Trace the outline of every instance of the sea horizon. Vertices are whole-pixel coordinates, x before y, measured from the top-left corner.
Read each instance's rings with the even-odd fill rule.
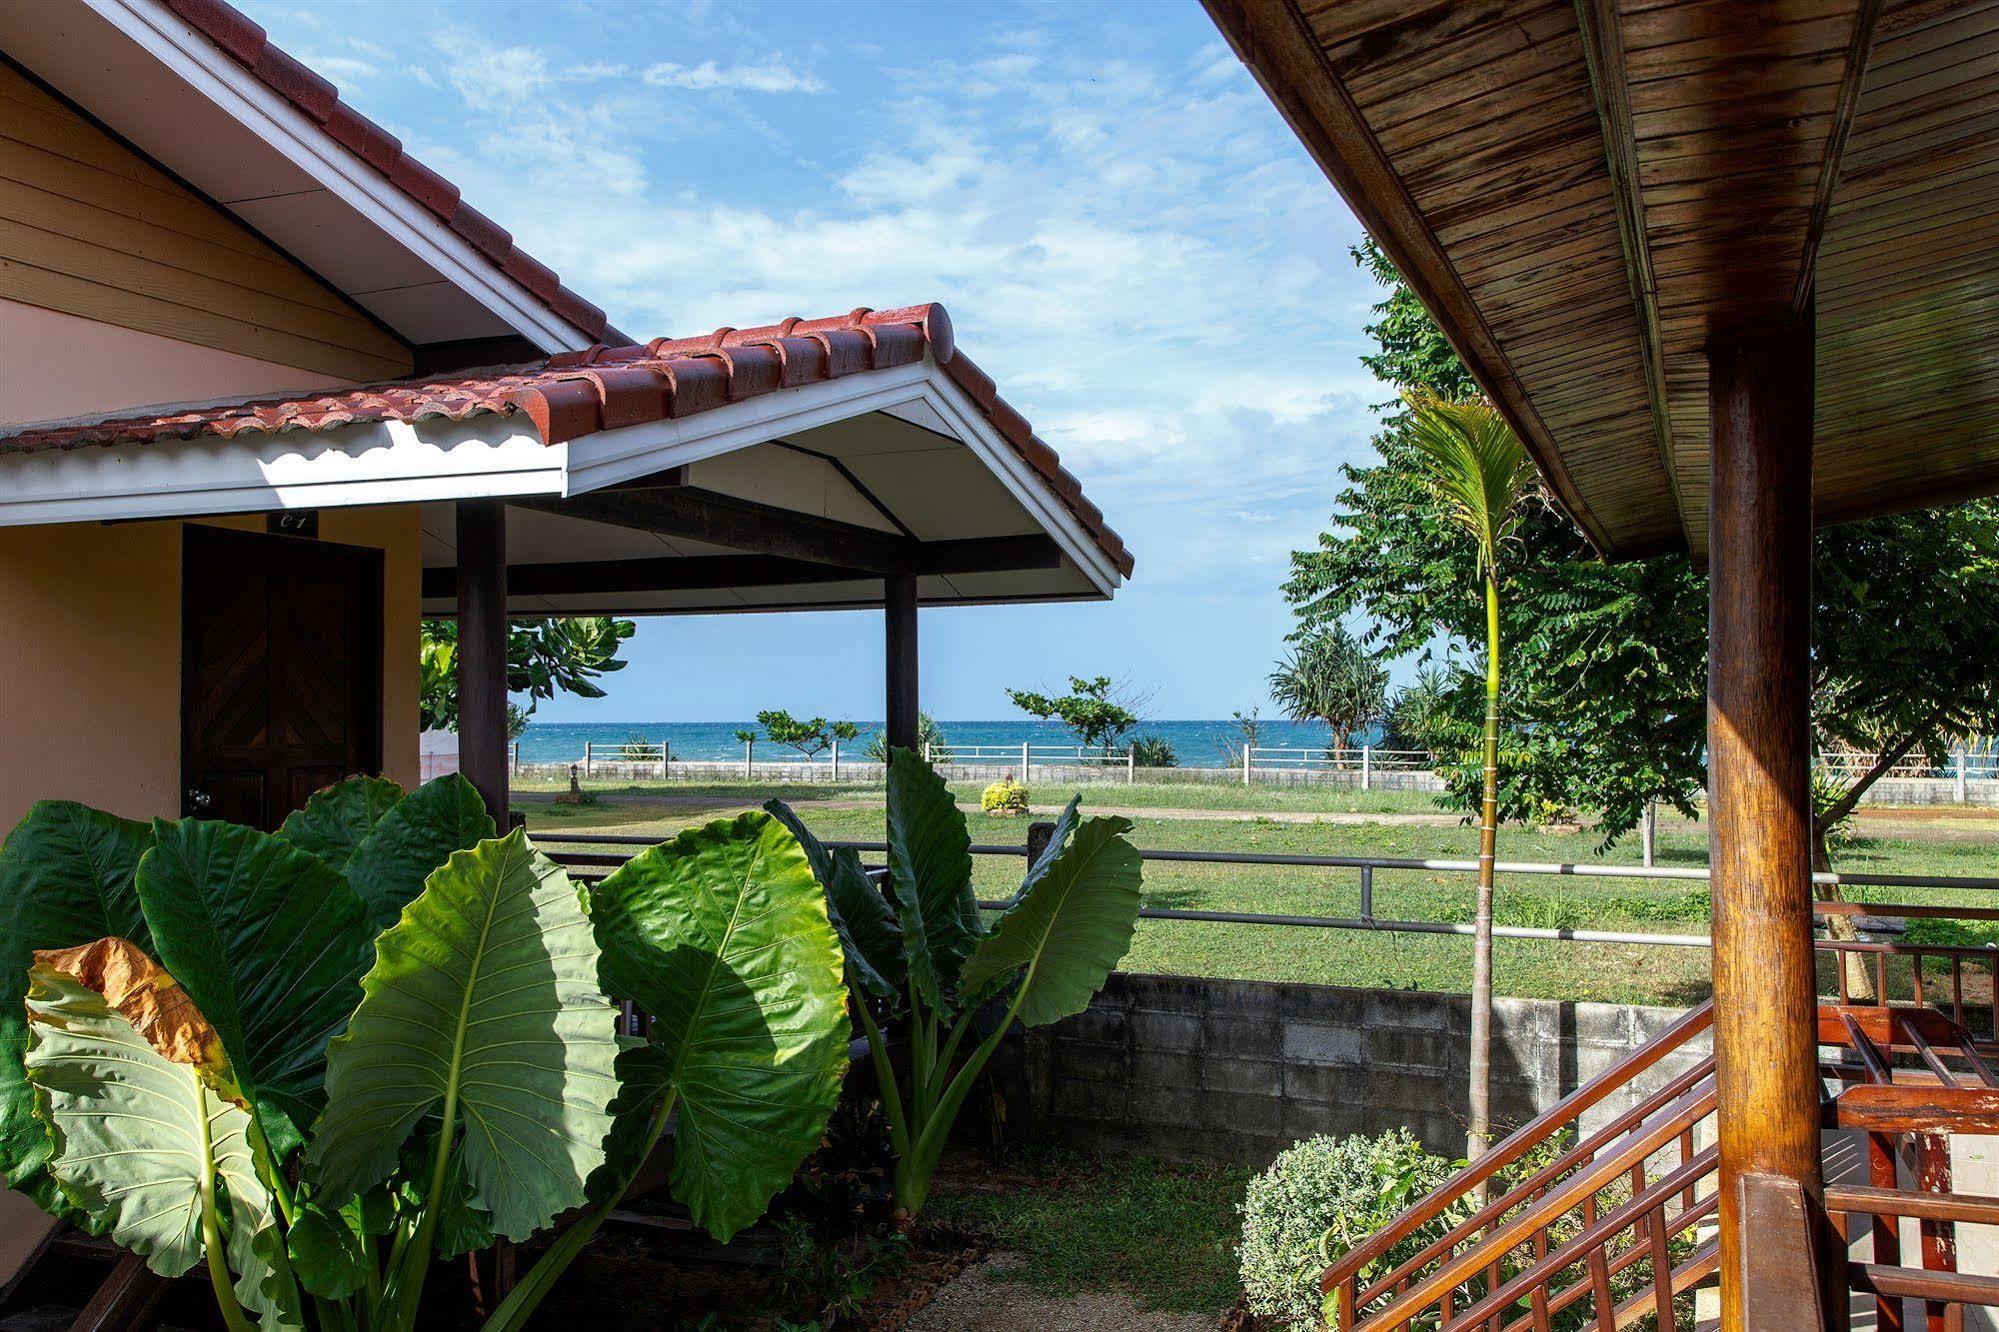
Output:
[[[759,735],[759,757],[776,757],[793,751],[761,739],[761,730],[753,719],[694,722],[633,721],[547,722],[531,719],[519,742],[521,759],[526,762],[579,761],[586,742],[601,748],[639,741],[666,744],[675,759],[710,761],[740,758],[744,749],[735,732],[754,729]],[[1241,729],[1233,718],[1213,719],[1162,719],[1142,721],[1128,737],[1162,740],[1172,746],[1180,764],[1190,766],[1212,766],[1226,759],[1229,743],[1241,744]],[[1027,718],[997,719],[936,719],[947,744],[1014,747],[1024,742],[1040,747],[1075,745],[1075,737],[1060,723]],[[1322,724],[1278,719],[1259,719],[1259,746],[1324,748],[1330,741],[1330,730]],[[851,719],[860,730],[860,737],[843,745],[843,751],[855,756],[884,725],[878,720]]]

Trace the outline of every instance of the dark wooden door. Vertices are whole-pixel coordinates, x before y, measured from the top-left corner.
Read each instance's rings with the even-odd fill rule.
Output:
[[[185,528],[183,562],[182,813],[273,829],[314,791],[355,772],[379,772],[381,752],[382,552],[319,541],[191,525]]]

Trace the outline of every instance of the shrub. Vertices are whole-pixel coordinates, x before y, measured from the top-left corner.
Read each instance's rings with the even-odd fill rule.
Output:
[[[1266,1172],[1251,1181],[1240,1209],[1243,1221],[1239,1271],[1250,1311],[1275,1318],[1281,1326],[1304,1329],[1319,1327],[1323,1307],[1318,1283],[1325,1267],[1450,1176],[1456,1163],[1427,1152],[1406,1129],[1397,1128],[1375,1137],[1324,1135],[1302,1140],[1280,1154]],[[1443,1229],[1438,1223],[1393,1249],[1381,1260],[1384,1270],[1404,1260]]]
[[[663,757],[662,745],[646,733],[634,730],[628,733],[622,752],[624,759],[630,762],[657,762]]]
[[[1134,739],[1130,746],[1135,766],[1143,768],[1172,768],[1178,766],[1177,755],[1171,743],[1163,738],[1146,736]]]
[[[1008,776],[987,786],[981,794],[981,807],[983,812],[993,817],[1017,817],[1028,813],[1029,801],[1028,787]]]

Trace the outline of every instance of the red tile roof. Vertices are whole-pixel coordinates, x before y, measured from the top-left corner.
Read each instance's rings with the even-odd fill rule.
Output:
[[[701,336],[622,346],[599,345],[525,364],[375,383],[327,393],[251,399],[80,422],[0,428],[0,456],[90,446],[322,430],[360,423],[497,414],[526,416],[545,443],[557,443],[624,426],[681,418],[785,388],[915,363],[928,353],[1072,512],[1126,577],[1133,571],[1132,556],[1055,452],[995,390],[994,381],[955,348],[951,322],[940,304],[884,310],[857,309],[846,315],[742,329],[725,327]]]
[[[398,139],[342,102],[335,86],[269,41],[263,28],[222,0],[165,0],[167,7],[269,87],[470,244],[558,316],[592,339],[619,339],[603,311],[562,285],[554,272],[515,246],[509,232],[462,201],[457,187],[403,151]]]

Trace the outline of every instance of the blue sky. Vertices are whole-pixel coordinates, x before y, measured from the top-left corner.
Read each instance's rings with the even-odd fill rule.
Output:
[[[1008,716],[1005,687],[1056,684],[1069,672],[1126,678],[1158,718],[1209,717],[1268,702],[1264,679],[1292,621],[1279,589],[1289,551],[1312,541],[1330,507],[1340,462],[1363,456],[1382,389],[1358,363],[1373,289],[1348,257],[1360,229],[1196,4],[632,3],[237,3],[327,78],[637,338],[933,300],[948,305],[961,343],[1055,447],[1136,552],[1137,576],[1111,605],[944,609],[923,615],[923,704],[941,718]],[[858,613],[646,620],[607,700],[545,704],[547,721],[698,720],[747,717],[763,706],[868,719],[881,713],[880,616]]]

